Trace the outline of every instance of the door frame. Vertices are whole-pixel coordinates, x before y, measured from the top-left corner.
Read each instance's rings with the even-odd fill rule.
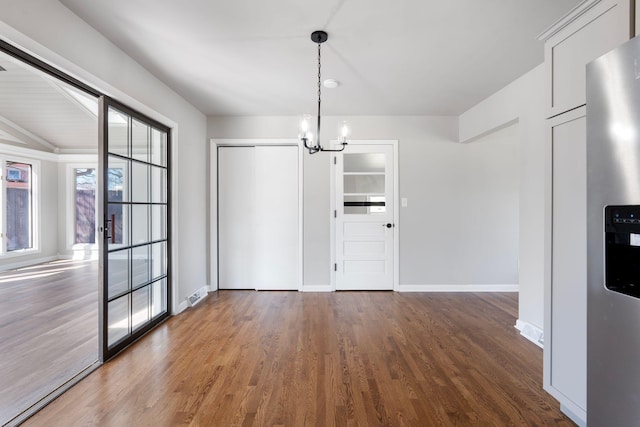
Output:
[[[394,208],[393,215],[395,227],[393,227],[393,244],[394,248],[393,267],[393,292],[399,291],[399,237],[400,233],[399,196],[398,145],[398,140],[350,140],[348,145],[391,145],[393,149],[393,165],[394,169],[393,174]],[[335,213],[337,209],[336,192],[336,175],[334,159],[336,155],[331,155],[329,160],[331,169],[330,178],[330,252],[331,266],[330,283],[331,291],[336,291],[336,272],[333,267],[336,262],[336,246],[337,242],[336,233],[336,220]],[[338,142],[332,140],[332,144]]]
[[[211,138],[210,143],[209,184],[210,225],[209,246],[210,250],[209,275],[210,291],[219,291],[218,268],[219,239],[218,230],[218,171],[217,167],[218,161],[218,147],[224,146],[233,147],[266,146],[294,146],[298,147],[298,273],[297,283],[299,292],[303,290],[303,264],[304,260],[303,247],[304,242],[303,235],[303,222],[304,202],[303,198],[304,176],[303,159],[304,152],[302,142],[297,139],[266,139],[260,138],[250,139]]]
[[[105,362],[113,357],[151,330],[169,318],[173,312],[174,296],[173,255],[174,251],[173,230],[174,213],[173,196],[173,135],[171,127],[164,124],[106,95],[101,95],[98,102],[99,112],[98,116],[99,136],[97,185],[98,189],[96,210],[99,220],[97,226],[96,239],[99,243],[100,276],[99,297],[99,353],[101,362]],[[107,214],[109,202],[107,194],[109,159],[109,125],[108,116],[109,108],[113,108],[163,132],[167,134],[166,145],[166,208],[166,259],[166,312],[154,318],[150,318],[146,324],[135,331],[131,330],[128,338],[116,342],[113,347],[109,348],[108,339],[108,258],[109,250],[107,242]],[[132,317],[132,301],[129,301],[129,321]],[[150,282],[147,286],[153,286]]]

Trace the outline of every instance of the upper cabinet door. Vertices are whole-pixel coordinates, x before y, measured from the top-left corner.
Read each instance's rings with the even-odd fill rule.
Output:
[[[582,9],[574,10],[570,15],[546,32],[545,55],[546,72],[549,79],[547,103],[547,117],[551,117],[584,105],[586,101],[586,88],[585,69],[586,64],[613,49],[631,38],[634,29],[631,4],[633,0],[603,0],[586,2]]]

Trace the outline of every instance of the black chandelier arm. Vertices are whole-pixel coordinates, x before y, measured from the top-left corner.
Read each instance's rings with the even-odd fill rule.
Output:
[[[303,142],[305,148],[308,149],[310,154],[314,154],[320,151],[321,151],[322,147],[318,146],[312,146],[308,145],[309,138],[303,137],[301,139]]]
[[[325,152],[339,152],[344,151],[345,147],[346,149],[347,142],[343,142],[342,144],[341,142],[341,148],[339,149],[326,149],[322,147],[320,147],[320,151]]]

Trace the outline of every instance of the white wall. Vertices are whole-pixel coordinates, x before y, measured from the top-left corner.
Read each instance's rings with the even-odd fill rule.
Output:
[[[175,294],[174,309],[196,290],[207,285],[207,163],[206,118],[194,107],[162,83],[91,27],[56,1],[40,0],[0,0],[0,37],[83,81],[118,100],[172,127],[174,172],[173,189],[173,203],[176,208],[173,219],[174,256],[173,261]]]
[[[408,206],[400,209],[400,290],[472,289],[474,284],[486,289],[494,285],[517,285],[518,209],[518,144],[514,143],[518,126],[511,127],[490,140],[467,144],[458,144],[458,119],[454,117],[372,117],[355,116],[347,118],[352,126],[355,139],[399,139],[399,179],[400,197],[408,198]],[[328,152],[304,156],[304,286],[328,286],[330,279],[330,166]],[[292,138],[297,134],[297,117],[209,117],[208,122],[208,138]],[[333,129],[337,129],[339,117],[323,117],[323,133],[330,136]]]
[[[519,320],[542,331],[544,312],[544,239],[545,163],[544,82],[544,69],[540,65],[460,116],[460,140],[464,142],[484,136],[489,138],[505,126],[518,122],[520,151],[519,162],[519,234],[520,238],[519,257],[520,262],[519,275],[520,292],[519,297]]]

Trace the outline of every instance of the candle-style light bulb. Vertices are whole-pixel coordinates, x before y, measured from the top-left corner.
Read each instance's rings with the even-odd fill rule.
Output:
[[[311,120],[311,116],[308,114],[303,114],[300,119],[299,124],[300,137],[306,137],[306,136],[309,132]]]
[[[343,144],[347,143],[349,139],[351,132],[350,126],[349,125],[346,121],[342,121],[339,128],[339,142]]]

